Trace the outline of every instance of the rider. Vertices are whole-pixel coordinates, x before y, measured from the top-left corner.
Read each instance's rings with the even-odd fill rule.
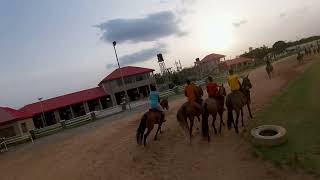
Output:
[[[229,72],[229,76],[227,78],[228,83],[230,88],[232,92],[233,93],[234,93],[240,90],[241,86],[240,82],[240,78],[236,73],[235,75],[233,69],[230,69]]]
[[[214,81],[213,83],[213,79],[210,75],[207,80],[208,80],[206,87],[209,99],[210,98],[212,98],[217,99],[218,95],[218,86]]]
[[[186,81],[187,85],[185,88],[185,95],[188,99],[189,102],[196,102],[197,96],[196,87],[192,82],[191,84],[190,80],[188,80]]]
[[[157,110],[157,111],[161,112],[161,119],[164,123],[165,122],[164,118],[165,112],[164,108],[160,105],[160,97],[159,93],[154,85],[150,85],[149,102],[151,109]]]

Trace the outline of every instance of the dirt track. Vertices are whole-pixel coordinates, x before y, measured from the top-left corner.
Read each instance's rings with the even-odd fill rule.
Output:
[[[177,109],[184,99],[179,99],[170,102],[170,110],[167,117],[167,121],[163,128],[164,133],[160,135],[160,141],[153,141],[151,134],[147,148],[137,146],[135,140],[135,132],[140,114],[136,113],[121,120],[102,124],[101,126],[77,133],[71,133],[62,138],[56,135],[41,139],[34,144],[23,145],[14,149],[7,153],[0,154],[0,179],[7,180],[15,179],[28,180],[46,179],[51,180],[80,180],[99,179],[104,180],[123,179],[147,179],[151,180],[162,179],[181,179],[185,180],[192,179],[224,179],[228,180],[257,179],[313,179],[303,174],[284,169],[279,169],[264,161],[254,158],[246,141],[232,131],[224,129],[222,136],[213,136],[209,144],[201,139],[199,132],[195,131],[195,136],[191,145],[186,135],[177,124],[175,116]],[[275,64],[275,79],[269,80],[263,67],[256,69],[249,74],[253,84],[252,95],[253,104],[252,108],[254,113],[262,109],[280,89],[286,86],[288,81],[296,77],[304,71],[311,63],[307,63],[298,68],[296,60],[288,58]],[[198,122],[195,127],[200,127]],[[246,119],[246,124],[250,121]],[[71,131],[77,132],[77,129]]]

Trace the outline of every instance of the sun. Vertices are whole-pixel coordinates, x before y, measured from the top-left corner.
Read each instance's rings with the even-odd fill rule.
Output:
[[[204,29],[203,37],[205,40],[205,46],[210,50],[220,51],[224,51],[229,48],[233,40],[232,25],[232,21],[227,18],[221,18],[219,19],[215,19],[205,22]]]

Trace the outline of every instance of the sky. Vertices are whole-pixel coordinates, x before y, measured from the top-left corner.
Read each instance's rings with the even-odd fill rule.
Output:
[[[112,42],[117,41],[116,46],[121,66],[129,65],[146,67],[158,70],[156,54],[162,53],[167,67],[174,67],[174,60],[181,60],[183,67],[191,66],[196,58],[202,58],[206,55],[212,53],[226,54],[227,60],[243,53],[250,47],[258,47],[264,45],[271,46],[275,41],[280,40],[290,41],[309,36],[320,34],[320,25],[318,21],[320,17],[320,0],[223,0],[108,0],[0,0],[0,106],[6,106],[17,108],[36,101],[40,96],[45,99],[97,86],[101,80],[116,68],[116,62]]]

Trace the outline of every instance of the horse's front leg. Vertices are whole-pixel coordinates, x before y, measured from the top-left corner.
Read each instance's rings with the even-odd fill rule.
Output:
[[[249,115],[252,120],[253,117],[251,111],[250,105],[251,104],[247,103],[247,107],[249,112]]]

